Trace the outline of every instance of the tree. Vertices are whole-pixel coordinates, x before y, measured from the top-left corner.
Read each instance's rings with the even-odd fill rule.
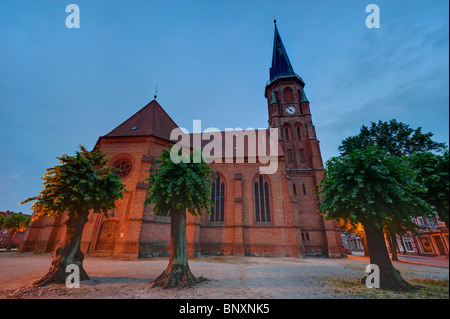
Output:
[[[172,161],[170,155],[170,151],[165,148],[158,160],[153,163],[150,177],[144,181],[149,182],[148,195],[145,205],[150,204],[154,204],[154,210],[157,216],[171,216],[171,228],[170,257],[168,266],[164,272],[153,281],[152,287],[174,288],[175,287],[190,287],[205,279],[202,277],[196,278],[191,272],[188,263],[186,244],[186,209],[191,214],[195,216],[201,216],[203,208],[210,214],[211,201],[209,197],[212,183],[211,180],[213,173],[210,167],[205,164],[202,159],[201,163],[193,163],[193,153],[190,154],[190,161],[184,160],[177,164]]]
[[[370,127],[363,125],[361,128],[360,133],[354,136],[346,138],[338,148],[342,156],[346,155],[355,149],[364,149],[370,146],[375,146],[386,151],[388,156],[407,156],[409,157],[424,153],[439,152],[446,149],[446,144],[437,142],[432,139],[433,134],[429,132],[424,134],[421,127],[414,129],[402,122],[393,119],[388,121],[371,122]],[[396,249],[397,243],[395,239],[397,235],[402,235],[404,229],[408,229],[413,230],[412,224],[410,220],[405,220],[403,225],[397,220],[392,220],[386,227],[390,228],[387,237],[393,249],[391,248],[393,260],[397,260]],[[436,207],[442,203],[435,200],[433,183],[433,179],[428,179],[431,183],[425,184],[429,189],[427,196],[423,195],[421,196]],[[419,160],[414,168],[420,170],[419,165],[424,164]],[[445,222],[445,206],[441,210]],[[402,233],[396,233],[394,229],[401,230]],[[447,186],[448,184],[448,163],[447,165]],[[448,203],[446,213],[448,222]],[[441,197],[445,197],[440,191]]]
[[[346,138],[338,148],[342,155],[346,155],[355,149],[364,149],[369,146],[376,146],[387,151],[389,155],[394,156],[411,155],[420,152],[441,151],[445,149],[446,144],[433,141],[431,138],[433,134],[429,132],[423,134],[421,126],[415,129],[411,128],[406,124],[393,119],[388,121],[371,122],[370,127],[363,125],[360,130],[360,134]]]
[[[5,217],[4,216],[2,223],[0,224],[0,228],[3,228],[9,231],[9,235],[7,239],[6,246],[6,250],[10,251],[11,247],[12,241],[16,233],[20,231],[24,231],[28,226],[29,223],[31,219],[31,216],[22,214],[11,214]]]
[[[411,290],[416,288],[404,280],[391,262],[386,246],[383,231],[383,224],[392,218],[401,222],[409,221],[412,216],[428,215],[433,208],[418,195],[423,193],[427,190],[415,180],[415,173],[403,157],[387,156],[387,151],[374,147],[368,147],[364,149],[356,149],[343,156],[335,157],[327,161],[324,178],[318,186],[318,193],[321,203],[320,212],[327,215],[327,219],[347,219],[354,223],[362,222],[364,228],[370,253],[370,263],[378,265],[380,272],[380,288],[392,290]]]
[[[48,169],[42,178],[44,187],[38,196],[26,199],[22,204],[31,201],[35,201],[32,206],[35,213],[35,218],[42,216],[48,216],[54,218],[67,212],[68,217],[66,224],[67,228],[65,238],[62,246],[56,249],[56,256],[47,274],[33,284],[38,287],[52,283],[65,283],[66,277],[66,267],[71,264],[78,265],[80,272],[80,280],[88,280],[89,277],[83,267],[84,254],[80,250],[81,237],[90,212],[99,213],[105,213],[109,210],[115,208],[115,201],[122,198],[122,192],[126,190],[114,168],[109,166],[104,154],[97,148],[90,152],[81,146],[74,156],[63,155],[57,158],[61,164]]]
[[[441,154],[434,154],[430,152],[417,153],[410,157],[410,164],[415,168],[418,173],[418,180],[428,188],[428,192],[425,196],[425,200],[434,206],[439,217],[446,225],[449,229],[449,152],[448,149]]]

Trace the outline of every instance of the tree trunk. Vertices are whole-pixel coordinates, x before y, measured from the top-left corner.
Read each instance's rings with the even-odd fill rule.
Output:
[[[173,288],[190,287],[206,279],[202,277],[196,278],[191,272],[188,263],[186,241],[186,209],[182,208],[182,209],[171,210],[171,233],[170,254],[169,265],[163,273],[152,282],[152,287]]]
[[[12,241],[16,233],[16,231],[14,230],[10,230],[10,233],[8,237],[7,238],[6,245],[6,249],[7,251],[11,251]]]
[[[394,261],[398,261],[398,255],[397,251],[398,247],[396,237],[396,235],[392,233],[388,233],[389,243],[391,251],[391,259]]]
[[[90,279],[83,267],[84,254],[81,252],[80,247],[81,239],[84,227],[88,219],[89,212],[76,212],[70,214],[66,224],[67,226],[65,239],[63,245],[56,250],[56,256],[47,274],[39,280],[32,284],[36,286],[43,286],[54,283],[66,283],[66,279],[69,273],[66,273],[66,267],[71,264],[77,265],[79,269],[80,280],[88,280]]]
[[[369,257],[370,255],[368,246],[367,242],[367,238],[366,234],[364,234],[363,241],[364,251],[364,255],[365,257]]]
[[[376,221],[381,226],[381,221],[379,217],[374,216],[362,222],[363,224],[370,252],[370,263],[378,266],[380,271],[380,288],[388,290],[402,290],[407,291],[419,289],[405,281],[401,276],[399,271],[395,269],[389,257],[389,254],[386,245],[383,230],[382,228],[377,228],[375,225]],[[365,278],[363,278],[363,282],[365,282]]]

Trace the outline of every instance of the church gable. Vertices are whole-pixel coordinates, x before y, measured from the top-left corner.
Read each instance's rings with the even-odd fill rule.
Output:
[[[146,136],[153,136],[167,140],[169,140],[171,131],[178,127],[178,126],[163,109],[156,100],[153,100],[124,122],[103,137],[109,138],[110,137],[123,137]]]

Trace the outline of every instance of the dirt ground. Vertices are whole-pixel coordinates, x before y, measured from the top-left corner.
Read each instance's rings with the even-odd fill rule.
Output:
[[[0,299],[19,298],[107,299],[111,298],[128,299],[136,298],[141,299],[249,299],[295,299],[368,298],[448,298],[448,289],[449,271],[448,267],[438,267],[401,262],[394,262],[395,266],[406,280],[421,284],[425,283],[431,287],[431,291],[417,295],[395,295],[377,294],[360,283],[360,279],[364,276],[365,267],[370,263],[368,257],[350,256],[346,259],[309,258],[303,259],[287,258],[241,257],[207,257],[191,258],[189,264],[194,275],[206,277],[208,281],[199,284],[193,288],[183,289],[172,289],[150,288],[151,281],[164,271],[168,263],[168,258],[159,258],[128,261],[86,257],[83,266],[92,280],[82,281],[79,288],[68,288],[64,285],[53,285],[41,288],[32,287],[32,283],[43,276],[50,267],[52,258],[50,254],[38,255],[31,253],[0,253]]]

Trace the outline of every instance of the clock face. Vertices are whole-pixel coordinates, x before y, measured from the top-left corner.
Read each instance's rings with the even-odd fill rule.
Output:
[[[289,106],[287,107],[286,108],[286,113],[289,114],[294,114],[296,110],[294,106]]]

